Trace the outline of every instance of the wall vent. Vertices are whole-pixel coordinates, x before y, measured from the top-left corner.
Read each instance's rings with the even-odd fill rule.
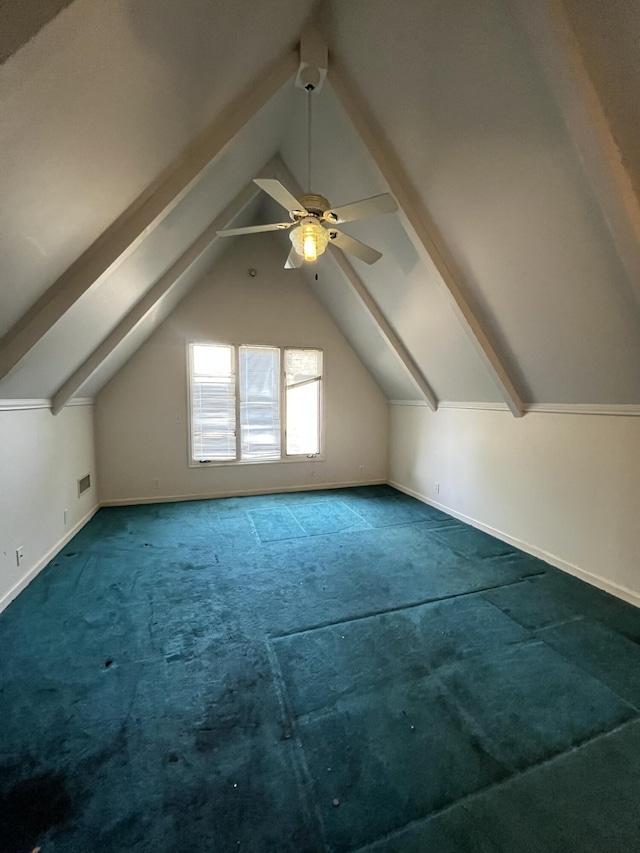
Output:
[[[87,474],[78,480],[78,495],[79,497],[91,487],[91,483],[90,474]]]

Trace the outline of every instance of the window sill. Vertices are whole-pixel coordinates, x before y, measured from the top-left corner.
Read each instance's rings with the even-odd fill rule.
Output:
[[[299,456],[270,460],[238,460],[222,461],[198,462],[190,461],[188,467],[194,468],[240,467],[262,465],[273,465],[297,463],[316,463],[325,461],[325,456],[321,454],[313,456]]]

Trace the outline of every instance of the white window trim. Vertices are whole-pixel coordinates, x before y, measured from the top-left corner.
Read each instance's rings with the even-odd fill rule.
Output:
[[[188,467],[203,469],[214,467],[274,465],[297,463],[313,463],[326,461],[325,451],[326,417],[324,404],[326,379],[326,354],[322,347],[307,345],[300,346],[259,343],[236,343],[224,341],[215,341],[189,340],[187,344],[186,370],[187,374],[187,420],[188,426],[187,459]],[[236,455],[240,456],[240,429],[239,350],[240,346],[276,348],[280,350],[280,407],[281,429],[281,458],[269,460],[215,460],[203,462],[193,460],[193,392],[192,388],[193,366],[193,347],[198,345],[207,346],[229,346],[234,348],[235,379],[236,389]],[[319,400],[320,453],[313,455],[286,455],[286,400],[285,354],[286,350],[314,350],[322,353],[322,369]]]

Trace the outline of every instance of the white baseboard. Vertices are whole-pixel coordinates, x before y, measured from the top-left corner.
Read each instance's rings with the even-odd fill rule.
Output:
[[[0,598],[0,613],[18,596],[39,573],[64,547],[95,514],[101,506],[98,503],[41,558]]]
[[[519,539],[430,498],[423,494],[392,480],[376,479],[372,480],[335,483],[322,483],[300,486],[187,495],[157,496],[104,501],[96,505],[0,598],[0,614],[37,575],[91,519],[102,506],[119,506],[234,497],[344,488],[359,486],[387,484],[424,503],[442,511],[525,552],[546,562],[551,565],[631,604],[640,607],[640,593],[595,574],[538,547]]]
[[[346,482],[318,483],[285,487],[278,487],[259,489],[229,491],[194,494],[160,495],[135,497],[122,499],[105,500],[101,502],[101,506],[107,507],[112,506],[124,506],[133,505],[213,499],[286,493],[355,487],[359,486],[382,485],[388,483],[385,478]]]
[[[0,598],[0,614],[18,596],[39,573],[90,520],[102,506],[121,506],[207,499],[256,495],[285,493],[385,484],[387,479],[378,479],[336,483],[316,483],[309,485],[265,489],[247,490],[201,494],[161,496],[152,496],[99,502],[62,538],[4,594]]]
[[[640,593],[581,568],[574,564],[529,543],[523,541],[476,519],[472,518],[399,483],[388,479],[388,484],[402,492],[440,510],[533,556],[543,560],[551,565],[635,606],[640,607]]]

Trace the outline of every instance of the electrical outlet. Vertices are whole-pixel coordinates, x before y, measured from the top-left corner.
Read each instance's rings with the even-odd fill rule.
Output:
[[[434,482],[434,492],[437,494],[439,494],[440,488],[440,484],[436,482],[435,484]]]
[[[21,546],[16,549],[16,563],[18,567],[20,567],[23,561],[24,557],[24,550],[23,546]]]
[[[160,480],[157,476],[153,481],[153,485],[154,489],[159,489],[160,487]]]
[[[364,467],[365,466],[361,465],[359,467],[359,473],[362,474],[364,473]]]
[[[65,508],[63,511],[64,526],[66,527],[68,524],[69,520],[70,512],[69,508]]]
[[[183,420],[183,418],[181,414],[177,414],[175,420],[176,424],[182,424]]]

